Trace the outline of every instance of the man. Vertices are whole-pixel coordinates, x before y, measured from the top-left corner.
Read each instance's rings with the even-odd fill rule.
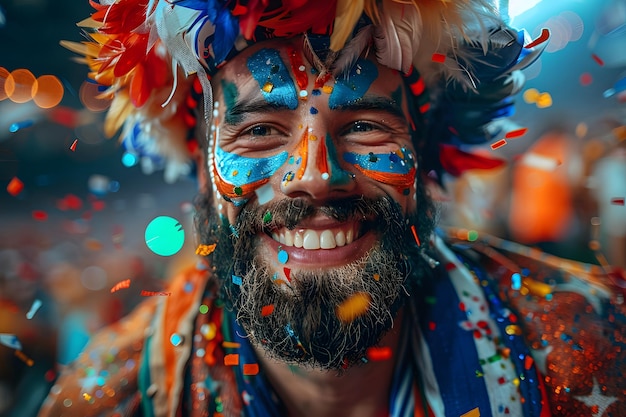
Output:
[[[124,138],[127,148],[156,161],[167,152],[166,175],[178,172],[184,151],[196,158],[200,191],[197,206],[198,251],[209,258],[171,282],[170,296],[148,300],[126,319],[96,336],[79,359],[58,380],[42,408],[41,416],[472,416],[623,415],[623,314],[607,283],[598,282],[599,268],[558,260],[492,238],[459,231],[449,247],[433,229],[435,210],[425,190],[430,169],[496,165],[500,162],[445,147],[440,165],[431,152],[439,152],[435,104],[454,110],[438,115],[451,126],[465,126],[449,143],[490,141],[493,121],[510,107],[508,96],[519,88],[510,75],[531,61],[536,51],[494,17],[482,2],[249,2],[195,1],[151,2],[103,1],[86,26],[99,28],[86,46],[69,46],[86,54],[95,80],[107,86],[114,101],[107,119],[110,132],[125,122]],[[434,92],[451,73],[459,80],[438,101],[425,95],[426,85]]]

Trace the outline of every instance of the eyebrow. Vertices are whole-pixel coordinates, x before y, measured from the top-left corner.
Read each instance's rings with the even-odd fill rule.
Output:
[[[231,125],[235,125],[242,122],[245,114],[264,113],[270,113],[290,110],[288,106],[278,103],[274,103],[268,102],[264,97],[260,96],[254,98],[241,100],[226,111],[225,116],[225,122]],[[407,119],[400,105],[394,100],[378,96],[367,96],[339,106],[334,109],[343,112],[358,112],[367,110],[372,111],[382,111],[402,119]]]
[[[369,110],[385,112],[402,119],[407,119],[400,105],[394,100],[389,98],[367,95],[362,98],[337,107],[334,109],[346,112],[357,112]]]
[[[268,102],[263,96],[240,100],[230,108],[226,110],[225,117],[225,122],[231,125],[235,125],[243,121],[244,115],[254,113],[262,113],[277,112],[286,110],[290,110],[288,106],[284,104]]]

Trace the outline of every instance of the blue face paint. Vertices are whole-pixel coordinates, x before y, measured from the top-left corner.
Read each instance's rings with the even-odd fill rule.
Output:
[[[328,132],[325,139],[325,142],[328,154],[328,162],[330,170],[330,176],[329,180],[331,185],[342,185],[348,183],[351,179],[351,175],[340,167],[338,163],[338,158],[336,150],[333,142],[331,137]]]
[[[414,157],[411,151],[405,148],[395,152],[391,152],[384,154],[376,154],[372,153],[366,154],[359,154],[350,152],[343,155],[345,161],[349,163],[357,165],[365,170],[385,173],[405,175],[409,173],[414,166]]]
[[[264,97],[268,103],[281,107],[285,107],[291,110],[297,109],[298,103],[298,94],[293,80],[278,51],[274,49],[262,49],[249,57],[247,61],[247,66],[255,80],[257,81]]]
[[[334,85],[329,98],[329,109],[335,109],[356,102],[363,97],[371,85],[378,76],[378,70],[375,64],[371,61],[363,59],[358,59],[355,65],[352,67],[348,76],[339,78]]]
[[[242,187],[246,185],[269,179],[285,162],[288,158],[288,152],[282,152],[274,156],[263,158],[251,158],[227,152],[217,146],[215,157],[217,172],[221,180],[238,187]]]

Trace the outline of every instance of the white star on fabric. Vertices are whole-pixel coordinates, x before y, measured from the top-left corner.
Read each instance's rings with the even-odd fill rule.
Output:
[[[577,400],[582,402],[590,407],[598,406],[598,410],[596,413],[592,413],[594,417],[602,417],[606,409],[613,403],[618,400],[617,397],[611,397],[602,395],[600,388],[595,377],[593,379],[593,387],[592,391],[589,395],[585,396],[572,396]]]

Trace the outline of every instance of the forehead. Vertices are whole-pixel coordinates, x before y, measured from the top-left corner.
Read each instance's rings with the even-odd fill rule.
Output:
[[[298,62],[306,67],[307,81],[313,83],[321,81],[320,70],[315,64],[321,62],[306,47],[302,37],[288,39],[274,40],[260,42],[247,48],[222,66],[214,76],[214,87],[218,90],[222,89],[221,80],[236,84],[241,93],[249,89],[251,93],[255,91],[260,93],[259,84],[263,85],[261,78],[275,78],[288,76],[294,78],[301,75],[300,65],[293,65]],[[399,72],[379,64],[373,52],[369,56],[361,57],[360,63],[365,65],[356,64],[336,76],[337,80],[349,79],[350,75],[364,75],[371,80],[368,86],[368,92],[389,93],[402,84],[402,77]],[[335,77],[329,77],[325,84],[330,85],[335,82]]]

